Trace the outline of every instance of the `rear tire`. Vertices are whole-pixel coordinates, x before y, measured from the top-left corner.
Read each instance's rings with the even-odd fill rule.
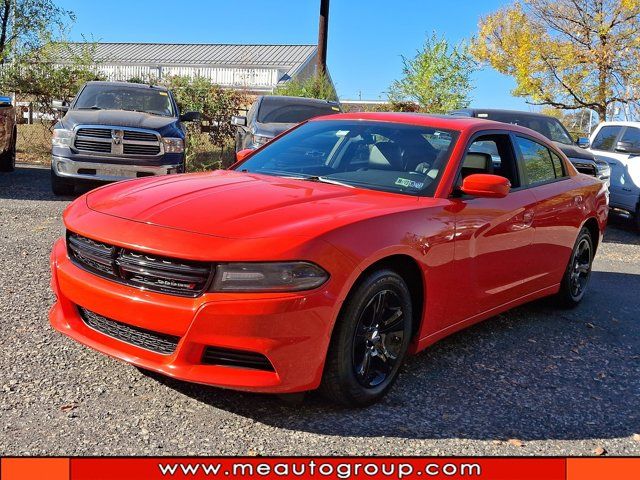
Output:
[[[572,308],[578,305],[583,299],[587,289],[591,273],[593,259],[595,252],[593,240],[589,231],[586,227],[583,227],[579,234],[575,244],[564,276],[561,283],[561,288],[557,298],[561,306]]]
[[[57,196],[69,196],[74,194],[75,190],[74,184],[68,181],[63,179],[57,175],[55,173],[52,168],[51,173],[51,186],[53,194]]]
[[[14,132],[11,139],[11,144],[8,149],[8,150],[0,154],[0,172],[12,172],[15,170],[16,156],[16,133]]]
[[[395,382],[409,345],[412,329],[412,304],[409,290],[404,280],[396,272],[386,269],[372,273],[356,285],[345,304],[335,326],[326,360],[320,391],[325,396],[335,402],[348,407],[362,407],[370,405],[381,399],[391,388]]]

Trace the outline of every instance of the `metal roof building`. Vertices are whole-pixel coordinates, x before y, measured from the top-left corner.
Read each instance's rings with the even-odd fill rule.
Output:
[[[97,43],[95,54],[97,69],[111,80],[127,80],[135,77],[144,79],[154,77],[159,78],[175,75],[209,78],[211,82],[225,87],[242,88],[258,92],[272,91],[278,84],[294,78],[306,78],[313,75],[316,67],[317,53],[317,45],[267,45],[245,44],[170,44],[148,43]],[[83,49],[83,44],[72,44],[72,50],[60,57],[60,63],[64,64],[72,58],[74,50]]]

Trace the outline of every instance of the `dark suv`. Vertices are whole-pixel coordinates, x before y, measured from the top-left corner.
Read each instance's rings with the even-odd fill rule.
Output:
[[[535,131],[552,140],[555,144],[569,159],[579,172],[593,176],[608,184],[610,180],[610,166],[605,162],[597,158],[592,153],[577,145],[588,145],[590,141],[586,138],[574,142],[564,125],[557,119],[553,117],[537,113],[518,111],[491,109],[467,108],[448,112],[453,115],[483,118],[500,122],[520,125]]]
[[[236,116],[232,117],[232,123],[238,127],[236,137],[236,152],[246,148],[255,149],[265,144],[278,135],[299,123],[314,117],[341,113],[340,105],[336,102],[301,97],[279,96],[270,96],[266,95],[258,97],[249,110],[247,116]]]

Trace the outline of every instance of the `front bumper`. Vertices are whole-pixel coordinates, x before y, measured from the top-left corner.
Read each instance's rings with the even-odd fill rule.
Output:
[[[182,163],[161,165],[140,165],[79,161],[53,155],[51,160],[53,170],[57,176],[72,179],[101,181],[110,182],[147,176],[164,175],[175,173],[181,173],[182,169]]]
[[[51,285],[57,299],[50,312],[50,322],[55,329],[76,340],[103,353],[140,367],[182,380],[228,388],[258,392],[287,393],[314,389],[319,385],[334,318],[340,303],[328,284],[314,291],[294,294],[230,294],[210,293],[197,298],[186,298],[144,291],[109,281],[80,269],[69,260],[63,239],[55,244],[51,257],[52,278]],[[78,306],[106,317],[139,328],[179,337],[177,348],[170,355],[156,353],[104,334],[89,327],[80,316]],[[207,346],[247,351],[265,355],[275,371],[202,364],[202,355]]]

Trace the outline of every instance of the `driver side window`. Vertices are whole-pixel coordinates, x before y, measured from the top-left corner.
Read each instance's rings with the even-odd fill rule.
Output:
[[[502,176],[506,178],[511,182],[512,188],[518,188],[520,185],[514,152],[509,135],[505,134],[491,134],[478,137],[471,143],[466,153],[461,166],[457,184],[460,186],[465,178],[472,174],[493,174]]]

